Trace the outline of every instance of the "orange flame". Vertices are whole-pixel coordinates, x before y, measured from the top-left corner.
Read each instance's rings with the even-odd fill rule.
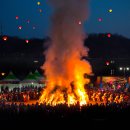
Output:
[[[76,62],[74,58],[73,62],[71,59],[68,64],[71,66],[67,66],[68,70],[65,70],[68,72],[68,76],[72,75],[74,76],[69,78],[71,79],[64,79],[66,78],[61,76],[48,77],[48,79],[47,86],[43,92],[41,97],[40,98],[39,102],[41,103],[45,103],[45,104],[54,106],[60,104],[67,104],[69,106],[74,105],[79,103],[80,106],[87,105],[87,103],[89,100],[88,96],[86,90],[85,92],[84,84],[89,83],[89,79],[85,79],[83,75],[84,75],[84,72],[89,73],[91,73],[91,68],[88,62],[82,61],[79,60],[76,64],[75,62]],[[75,67],[72,67],[73,66]],[[72,79],[74,80],[71,80]]]
[[[47,50],[45,54],[46,58],[46,61],[42,69],[46,70],[45,71],[45,75],[47,76],[48,83],[47,81],[47,86],[43,92],[43,93],[40,99],[40,103],[43,103],[48,104],[54,106],[58,104],[67,104],[68,106],[78,104],[81,106],[86,105],[89,99],[87,93],[84,88],[84,84],[89,82],[89,80],[88,79],[84,80],[84,73],[89,74],[91,73],[91,68],[90,63],[84,60],[81,60],[83,56],[87,56],[88,52],[88,49],[84,47],[84,43],[83,40],[85,35],[83,31],[83,25],[87,18],[87,14],[88,6],[88,0],[83,0],[81,3],[80,1],[68,0],[59,1],[53,0],[49,0],[55,9],[52,18],[52,24],[51,33],[52,45],[51,43],[48,50]],[[82,23],[83,24],[78,24],[74,21],[81,21]]]

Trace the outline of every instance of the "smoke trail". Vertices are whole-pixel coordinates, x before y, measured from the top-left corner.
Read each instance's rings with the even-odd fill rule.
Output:
[[[47,50],[45,54],[46,58],[46,62],[45,63],[42,67],[45,71],[45,75],[46,74],[49,81],[53,82],[53,86],[58,85],[66,86],[70,85],[71,82],[76,80],[76,72],[79,71],[80,73],[80,77],[84,73],[90,74],[91,72],[91,67],[88,61],[81,60],[82,56],[87,56],[88,54],[88,49],[84,47],[84,43],[83,41],[85,37],[84,38],[85,35],[83,29],[83,25],[87,18],[88,12],[88,0],[49,0],[49,3],[53,6],[54,10],[54,12],[52,18],[52,24],[51,35],[52,43],[48,50]],[[54,89],[54,87],[53,87],[49,89]]]

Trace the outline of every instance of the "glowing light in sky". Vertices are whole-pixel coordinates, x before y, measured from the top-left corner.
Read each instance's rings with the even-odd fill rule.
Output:
[[[21,30],[22,28],[22,26],[19,26],[18,29]]]
[[[106,37],[111,38],[111,34],[110,33],[106,35],[108,36]]]
[[[6,74],[3,72],[0,74],[3,76]]]
[[[7,35],[6,37],[5,35],[3,38],[4,41],[7,41],[8,39]]]
[[[14,17],[16,18],[17,21],[19,18],[19,16]]]
[[[112,13],[114,11],[111,9],[109,9],[109,13]]]
[[[29,40],[25,40],[26,43],[29,43]]]
[[[109,66],[110,62],[109,64],[109,61],[106,61],[106,65]]]
[[[40,5],[41,3],[42,2],[37,2],[37,5]]]
[[[81,23],[83,22],[79,21],[79,25],[83,24]]]
[[[102,18],[98,18],[98,21],[101,22],[102,22]]]

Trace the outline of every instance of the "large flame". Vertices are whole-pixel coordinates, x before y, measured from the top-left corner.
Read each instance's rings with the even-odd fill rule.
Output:
[[[46,61],[42,68],[45,70],[45,73],[47,77],[47,86],[44,90],[40,99],[40,103],[45,103],[54,106],[58,104],[67,104],[68,106],[73,105],[79,103],[80,106],[87,104],[88,100],[88,96],[86,91],[85,90],[84,85],[88,83],[89,79],[84,79],[84,74],[90,74],[91,72],[91,68],[90,64],[86,60],[82,60],[82,56],[87,56],[88,52],[88,49],[84,47],[84,43],[83,41],[84,39],[83,26],[82,26],[85,21],[87,17],[87,0],[81,0],[83,1],[77,0],[59,0],[61,1],[55,0],[48,0],[51,2],[55,9],[52,22],[52,33],[51,35],[52,41],[51,45],[45,54],[46,56]],[[80,25],[79,23],[80,20]]]

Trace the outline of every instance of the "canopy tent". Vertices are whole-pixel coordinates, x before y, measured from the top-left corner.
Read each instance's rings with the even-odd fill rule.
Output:
[[[15,76],[11,71],[6,78],[0,81],[0,88],[3,86],[4,87],[8,86],[10,90],[11,89],[12,89],[16,87],[28,86],[32,86],[43,87],[46,85],[42,83],[40,83],[38,82],[38,78],[36,78],[42,76],[36,72],[35,74],[31,73],[30,73],[26,76],[25,80],[21,81],[17,78]]]
[[[2,80],[1,81],[1,82],[6,83],[11,83],[15,82],[16,83],[21,81],[11,72]]]
[[[43,83],[46,82],[46,77],[42,75],[37,71],[39,70],[37,70],[32,74],[34,74],[39,83],[45,84]]]
[[[33,83],[31,84],[35,83],[38,83],[38,81],[35,75],[31,72],[30,72],[24,80],[19,83]]]
[[[12,84],[8,83],[10,84],[0,84],[0,91],[1,93],[1,89],[2,87],[6,88],[4,87],[9,87],[9,90],[13,90],[11,89],[19,87],[20,88],[24,86],[24,87],[29,86],[35,86],[40,87],[44,87],[46,85],[42,84],[34,83],[33,85],[30,83],[16,84]]]
[[[38,71],[37,69],[34,73],[33,73],[36,78],[37,80],[38,78],[38,80],[43,78],[43,77]]]
[[[40,81],[43,81],[44,77],[36,70],[34,73],[30,72],[24,80],[19,83],[23,86],[31,86],[29,85],[33,86],[31,85],[35,86],[39,86],[44,87],[45,85],[45,83]]]

